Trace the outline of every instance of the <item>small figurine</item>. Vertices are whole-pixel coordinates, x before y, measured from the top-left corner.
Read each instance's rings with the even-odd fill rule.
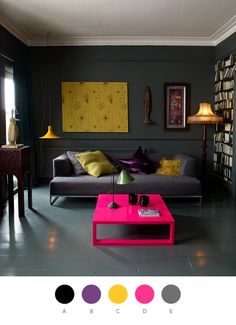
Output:
[[[147,124],[151,124],[152,122],[150,118],[150,117],[152,110],[152,99],[151,90],[149,86],[147,86],[144,93],[144,123]]]

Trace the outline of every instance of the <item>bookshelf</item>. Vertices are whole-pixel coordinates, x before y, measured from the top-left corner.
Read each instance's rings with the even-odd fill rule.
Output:
[[[215,65],[215,95],[214,106],[216,114],[218,114],[224,117],[224,124],[216,126],[216,129],[214,135],[214,155],[213,159],[214,167],[214,172],[228,185],[232,188],[234,177],[233,169],[234,155],[236,155],[236,151],[233,147],[234,127],[234,115],[235,93],[235,78],[236,56],[232,54],[217,61]]]

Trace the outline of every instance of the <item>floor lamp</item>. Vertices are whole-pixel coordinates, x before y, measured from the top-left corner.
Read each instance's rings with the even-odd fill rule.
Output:
[[[205,182],[206,171],[207,153],[207,132],[206,125],[209,124],[222,124],[223,122],[223,117],[218,115],[214,114],[211,108],[211,104],[209,103],[200,103],[199,107],[199,111],[194,115],[188,117],[187,122],[189,124],[201,124],[203,125],[202,138],[202,146],[201,144],[202,152],[202,183],[204,184]]]

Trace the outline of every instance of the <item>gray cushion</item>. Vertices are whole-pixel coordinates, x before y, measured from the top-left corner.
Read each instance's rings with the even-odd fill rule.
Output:
[[[174,157],[174,159],[180,159],[181,161],[180,175],[191,176],[195,176],[196,174],[195,158],[194,160],[192,157],[182,154],[176,154]]]
[[[75,156],[78,152],[72,151],[67,151],[67,155],[72,165],[72,169],[73,169],[75,175],[77,176],[86,174],[86,173],[82,166]]]

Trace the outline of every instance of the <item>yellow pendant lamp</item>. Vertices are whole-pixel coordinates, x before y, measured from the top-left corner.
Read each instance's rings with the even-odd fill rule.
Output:
[[[47,133],[43,136],[38,138],[43,139],[52,139],[61,138],[61,137],[56,135],[53,130],[52,125],[50,125],[49,124],[48,129]]]
[[[48,130],[44,136],[39,137],[39,139],[54,139],[61,138],[61,137],[56,135],[53,130],[53,128],[51,124],[51,114],[52,116],[51,109],[51,94],[50,89],[46,89],[48,90],[48,97],[49,115],[49,121]],[[50,46],[50,33],[48,33],[47,36],[47,46]],[[44,121],[44,116],[45,114],[43,112],[43,117],[42,121]],[[44,111],[45,109],[46,103],[44,103]],[[48,75],[49,77],[49,74]],[[50,81],[50,78],[49,79]]]

